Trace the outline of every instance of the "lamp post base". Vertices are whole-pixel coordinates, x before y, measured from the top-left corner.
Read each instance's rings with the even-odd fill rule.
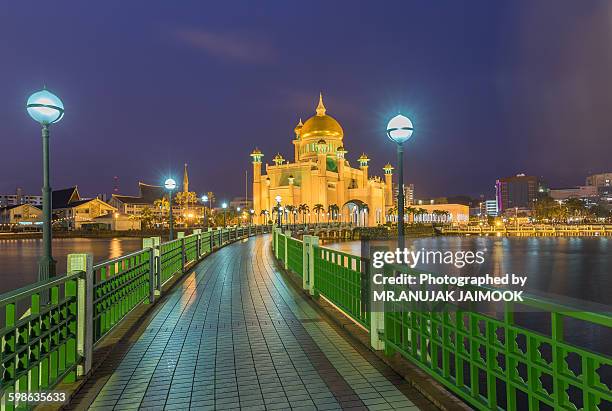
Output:
[[[38,265],[38,281],[44,281],[56,275],[56,261],[50,256],[44,256],[40,258]]]

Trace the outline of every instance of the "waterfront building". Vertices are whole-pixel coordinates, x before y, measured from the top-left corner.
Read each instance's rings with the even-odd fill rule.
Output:
[[[28,226],[42,223],[42,211],[39,207],[29,204],[19,204],[17,205],[13,205],[0,207],[0,229],[4,230],[17,225]]]
[[[518,174],[515,176],[497,179],[496,186],[496,196],[499,213],[503,213],[507,210],[512,209],[530,210],[534,208],[534,203],[538,196],[539,191],[543,189],[539,178],[535,176],[527,176],[524,174]]]
[[[602,173],[596,174],[586,177],[586,182],[587,186],[592,186],[596,187],[599,198],[600,203],[605,205],[612,206],[612,173]]]
[[[369,176],[369,160],[365,153],[358,158],[358,168],[351,167],[343,140],[344,132],[339,122],[329,115],[320,94],[316,114],[304,122],[300,121],[294,129],[295,137],[292,142],[294,147],[293,162],[286,161],[280,153],[273,158],[274,165],[266,164],[262,173],[262,159],[264,155],[257,147],[251,154],[253,169],[253,206],[256,218],[261,223],[265,222],[265,217],[262,212],[268,211],[269,219],[277,204],[275,198],[280,195],[282,206],[291,206],[298,210],[305,204],[312,215],[311,221],[327,221],[331,219],[373,226],[384,223],[387,212],[393,205],[392,166],[388,163],[384,168],[384,178]]]
[[[238,207],[242,210],[249,210],[253,208],[253,201],[245,197],[234,197],[229,203],[229,208],[233,209],[237,209]]]
[[[592,185],[587,185],[585,186],[581,186],[570,188],[550,189],[549,194],[552,199],[559,201],[564,201],[573,198],[582,199],[588,201],[592,201],[597,199],[598,195],[598,190],[596,186]]]
[[[116,208],[98,198],[81,198],[77,186],[64,189],[52,191],[52,207],[54,226],[58,227],[63,227],[70,230],[75,229],[80,229],[84,223],[90,222],[97,217],[116,212]]]
[[[496,200],[486,200],[485,203],[484,201],[485,205],[486,215],[489,216],[495,217],[499,215],[498,201]]]
[[[415,203],[414,190],[414,184],[404,184],[404,192],[405,206],[413,205]],[[399,184],[394,184],[393,187],[393,195],[394,205],[397,205],[397,197],[399,192],[398,185]]]
[[[0,207],[12,206],[24,204],[28,204],[38,206],[42,206],[42,195],[27,195],[23,194],[23,191],[19,186],[14,194],[0,194]]]
[[[81,227],[84,229],[97,230],[126,231],[133,230],[141,230],[141,220],[134,215],[130,215],[117,212],[110,213],[93,218],[91,221],[82,223]]]
[[[132,215],[141,216],[144,208],[149,208],[154,215],[161,215],[162,213],[158,200],[165,198],[167,200],[167,192],[162,186],[151,185],[140,182],[138,184],[138,189],[139,195],[135,196],[112,194],[110,204],[114,207],[121,213]]]
[[[424,210],[424,211],[414,213],[413,217],[413,221],[419,223],[431,223],[435,222],[444,223],[453,223],[460,224],[469,222],[470,208],[468,205],[458,204],[422,204],[415,207],[417,211]]]

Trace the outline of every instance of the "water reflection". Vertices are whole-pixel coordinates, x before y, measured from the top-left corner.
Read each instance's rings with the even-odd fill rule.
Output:
[[[12,239],[10,240],[0,240],[0,293],[4,292],[30,284],[37,280],[37,264],[42,252],[42,239]],[[72,238],[68,239],[53,239],[53,255],[57,262],[57,275],[66,273],[66,256],[71,253],[92,253],[94,257],[94,263],[142,249],[142,239],[138,238]]]

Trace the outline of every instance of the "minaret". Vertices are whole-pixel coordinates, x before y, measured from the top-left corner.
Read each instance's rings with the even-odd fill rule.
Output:
[[[293,140],[294,148],[294,161],[296,164],[299,160],[299,147],[301,130],[303,125],[301,117],[299,121],[299,122],[294,129],[295,135],[295,139]]]
[[[183,190],[184,194],[185,193],[189,192],[189,183],[187,167],[187,163],[185,163],[184,166],[183,188]]]
[[[388,162],[383,168],[384,172],[385,186],[385,192],[384,196],[385,202],[385,207],[392,207],[394,203],[393,192],[393,183],[392,183],[394,167]]]
[[[260,219],[260,213],[262,209],[261,186],[261,169],[262,159],[264,155],[258,148],[255,148],[250,155],[252,157],[253,171],[253,207],[256,219]]]
[[[362,188],[367,188],[368,182],[368,163],[370,160],[364,152],[358,159],[360,167],[362,171]]]

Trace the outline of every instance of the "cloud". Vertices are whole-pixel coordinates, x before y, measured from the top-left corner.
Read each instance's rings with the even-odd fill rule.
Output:
[[[180,29],[175,31],[175,37],[181,42],[191,47],[204,51],[209,54],[227,60],[231,60],[246,63],[264,63],[274,60],[276,53],[275,49],[270,42],[256,36],[236,33],[227,33],[214,32],[198,29]]]

